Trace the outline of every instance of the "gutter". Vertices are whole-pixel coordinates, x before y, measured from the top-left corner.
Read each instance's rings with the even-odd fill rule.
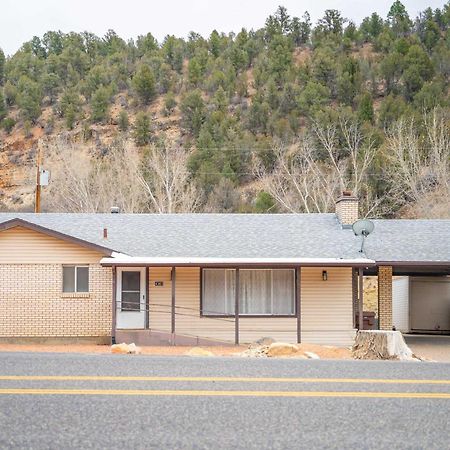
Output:
[[[195,267],[203,266],[214,267],[225,267],[248,266],[258,267],[279,266],[291,267],[294,266],[311,266],[332,267],[336,266],[347,267],[372,267],[376,265],[374,260],[363,258],[348,259],[332,258],[224,258],[202,257],[133,257],[122,255],[115,257],[104,257],[100,262],[102,266],[127,266],[132,267],[145,266],[168,267],[176,266]]]

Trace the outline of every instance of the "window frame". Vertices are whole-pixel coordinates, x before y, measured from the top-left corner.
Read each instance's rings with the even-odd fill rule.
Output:
[[[62,287],[61,291],[63,295],[71,295],[78,294],[85,295],[90,293],[90,268],[89,264],[75,264],[77,265],[69,264],[63,264],[62,267]],[[77,291],[78,272],[78,268],[87,268],[88,274],[88,287],[87,291]],[[74,272],[74,291],[64,291],[64,268],[73,268]]]
[[[294,274],[294,312],[291,314],[246,314],[239,311],[238,318],[296,318],[298,315],[298,305],[296,300],[298,297],[298,284],[296,267],[291,266],[285,267],[272,267],[238,267],[239,271],[248,270],[271,270],[271,271],[279,269],[284,270],[291,270]],[[235,314],[210,314],[203,312],[204,300],[204,291],[203,287],[204,279],[204,270],[211,269],[220,269],[225,270],[230,269],[235,271],[237,267],[220,266],[222,267],[201,267],[200,272],[200,317],[211,318],[232,318],[236,316]],[[272,284],[272,290],[273,288],[273,282]],[[271,277],[273,277],[272,273]]]

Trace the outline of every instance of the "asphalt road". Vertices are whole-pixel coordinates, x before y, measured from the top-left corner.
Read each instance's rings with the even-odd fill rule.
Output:
[[[0,353],[0,448],[67,449],[76,448],[217,449],[222,448],[269,449],[306,448],[377,448],[450,449],[450,363],[420,363],[262,359],[167,357],[143,356],[22,353]]]

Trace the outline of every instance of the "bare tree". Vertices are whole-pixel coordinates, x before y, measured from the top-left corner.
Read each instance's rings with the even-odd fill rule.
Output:
[[[188,164],[189,153],[185,151],[182,147],[170,141],[169,143],[161,145],[151,145],[148,154],[144,159],[137,172],[137,179],[147,195],[150,210],[159,213],[169,213],[192,212],[198,209],[200,203],[199,196],[188,169]]]
[[[415,207],[421,216],[432,217],[450,217],[450,128],[448,122],[448,113],[436,109],[424,115],[420,124],[411,118],[403,118],[394,123],[387,135],[386,146],[389,163],[386,172],[389,182],[392,186],[391,201],[398,206],[407,206],[411,209]]]
[[[333,210],[335,200],[343,190],[352,190],[357,196],[366,195],[370,189],[367,180],[368,173],[376,152],[375,140],[370,136],[364,136],[359,124],[346,119],[341,119],[338,124],[331,124],[324,127],[315,122],[312,133],[302,136],[293,144],[289,146],[278,145],[274,150],[276,161],[273,171],[266,171],[260,160],[256,160],[254,172],[265,190],[269,193],[284,210],[291,212],[327,212]]]
[[[110,146],[105,156],[101,157],[92,149],[87,153],[82,151],[72,142],[61,138],[48,144],[47,153],[49,157],[48,163],[52,174],[52,180],[49,186],[44,192],[44,207],[52,211],[75,212],[109,212],[111,206],[117,206],[125,213],[141,212],[145,207],[145,198],[142,189],[136,181],[137,177],[136,170],[139,158],[135,149],[124,141],[117,141]]]

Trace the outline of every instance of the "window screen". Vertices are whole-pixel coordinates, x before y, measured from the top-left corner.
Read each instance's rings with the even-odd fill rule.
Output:
[[[295,271],[291,269],[240,269],[239,293],[240,299],[240,314],[245,315],[295,315]],[[235,270],[225,269],[203,269],[202,313],[206,315],[234,315],[235,289]]]
[[[122,278],[121,307],[122,311],[141,311],[141,306],[140,301],[141,291],[140,287],[141,281],[140,279],[141,275],[140,271],[122,271]]]

